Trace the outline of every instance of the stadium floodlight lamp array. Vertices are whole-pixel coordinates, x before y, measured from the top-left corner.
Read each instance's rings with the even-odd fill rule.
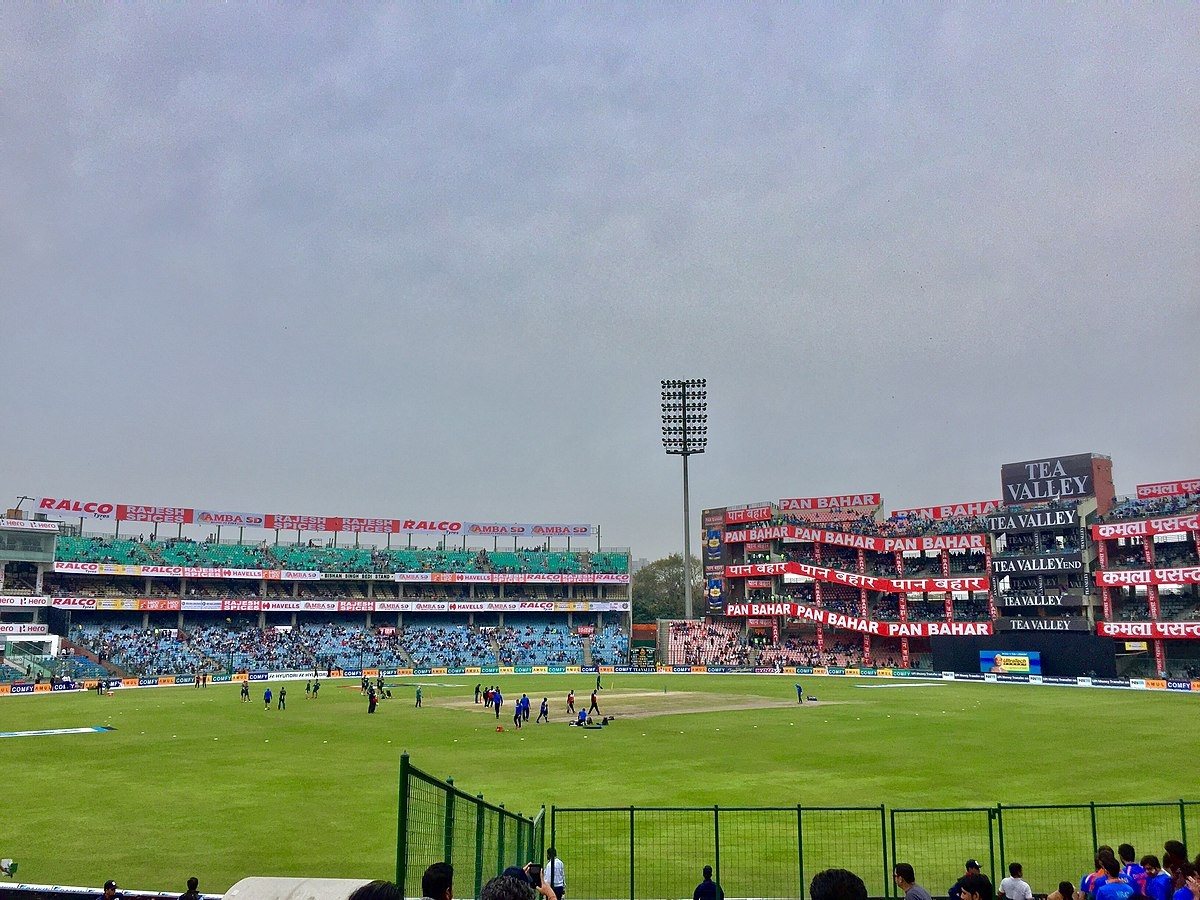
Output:
[[[667,454],[686,456],[705,452],[708,440],[707,392],[705,379],[662,381],[662,443]]]
[[[684,544],[683,567],[685,617],[689,619],[693,617],[690,530],[690,507],[687,456],[706,452],[708,439],[707,392],[706,379],[661,380],[662,441],[666,454],[682,456],[683,461]]]

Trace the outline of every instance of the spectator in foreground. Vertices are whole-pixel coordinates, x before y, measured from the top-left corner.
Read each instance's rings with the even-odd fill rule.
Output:
[[[905,900],[932,900],[931,896],[925,888],[915,882],[915,872],[913,866],[905,861],[895,864],[893,872],[895,882],[904,893]],[[1066,900],[1073,900],[1067,896]]]
[[[375,880],[361,886],[351,893],[348,900],[404,900],[403,893],[394,883],[382,880]]]
[[[724,900],[724,896],[722,888],[713,879],[713,868],[709,865],[705,865],[702,870],[702,881],[698,884],[693,893],[693,900]]]
[[[422,878],[422,888],[424,900],[452,900],[453,867],[447,862],[438,862],[429,866],[425,871]]]
[[[974,858],[967,860],[964,867],[966,872],[949,888],[948,893],[949,900],[961,900],[961,886],[963,879],[972,875],[979,875],[981,871],[980,863]]]
[[[810,900],[867,900],[867,890],[861,878],[849,870],[841,869],[827,869],[814,876],[810,885]]]
[[[959,882],[961,900],[994,900],[994,890],[989,878],[981,873],[977,872],[973,874],[964,875]]]
[[[1068,881],[1061,881],[1056,891],[1051,893],[1047,896],[1047,900],[1083,900],[1076,891],[1073,884]]]
[[[1023,869],[1020,863],[1013,862],[1009,864],[1009,876],[1001,880],[999,888],[1000,896],[1012,900],[1033,900],[1033,893],[1030,886],[1023,878]]]
[[[540,880],[540,884],[535,887],[527,871],[512,865],[502,874],[492,879],[481,887],[479,900],[536,900],[540,896],[546,900],[557,900],[545,877]]]
[[[103,892],[101,900],[113,900],[120,895],[118,893],[118,884],[113,880],[107,880],[103,887]]]
[[[198,890],[198,878],[192,876],[187,881],[187,891],[180,896],[179,900],[200,900],[200,894]]]

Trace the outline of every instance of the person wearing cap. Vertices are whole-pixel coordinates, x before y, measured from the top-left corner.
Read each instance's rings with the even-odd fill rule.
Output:
[[[103,889],[102,900],[112,900],[119,896],[117,883],[113,880],[109,880],[104,883]]]
[[[702,882],[694,889],[693,900],[724,900],[724,896],[722,888],[713,879],[713,868],[709,865],[705,865],[702,870]]]
[[[965,872],[948,891],[948,896],[949,900],[965,900],[962,897],[962,882],[964,878],[973,875],[979,875],[981,870],[980,864],[977,860],[972,858],[967,860],[965,864]]]

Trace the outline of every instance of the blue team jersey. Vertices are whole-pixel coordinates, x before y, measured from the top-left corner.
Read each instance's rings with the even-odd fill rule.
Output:
[[[1119,875],[1115,877],[1106,876],[1103,880],[1098,878],[1093,881],[1094,897],[1098,900],[1128,900],[1138,891],[1131,880],[1124,876]]]
[[[1146,884],[1144,890],[1145,895],[1153,900],[1170,900],[1173,893],[1173,881],[1171,875],[1166,872],[1161,872],[1156,876],[1149,879]]]
[[[1121,874],[1129,878],[1136,888],[1137,893],[1141,894],[1145,894],[1145,886],[1149,877],[1144,867],[1137,863],[1129,863],[1123,867]]]

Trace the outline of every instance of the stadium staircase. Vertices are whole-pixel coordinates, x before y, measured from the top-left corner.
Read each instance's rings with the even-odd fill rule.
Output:
[[[583,666],[592,666],[593,664],[592,648],[591,641],[582,641],[583,659]]]
[[[76,670],[77,679],[104,678],[110,677],[125,678],[132,677],[130,673],[110,662],[101,662],[94,652],[83,646],[64,639],[61,645],[73,651]]]

